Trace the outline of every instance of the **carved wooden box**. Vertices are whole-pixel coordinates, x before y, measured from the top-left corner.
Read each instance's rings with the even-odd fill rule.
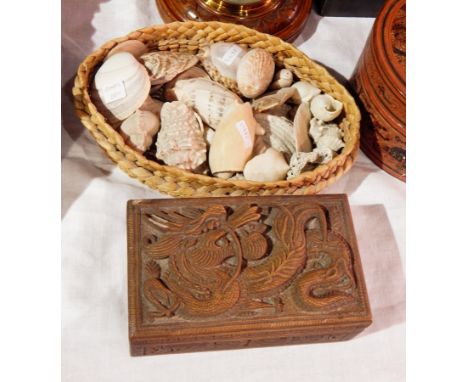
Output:
[[[363,274],[346,195],[323,195],[319,196],[291,196],[148,200],[128,201],[128,277],[129,299],[129,333],[132,355],[141,355],[345,340],[352,337],[371,324],[371,316]]]

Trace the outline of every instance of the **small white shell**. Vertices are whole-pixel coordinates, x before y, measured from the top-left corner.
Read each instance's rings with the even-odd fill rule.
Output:
[[[160,126],[159,118],[154,114],[148,111],[138,110],[123,122],[120,128],[123,136],[128,144],[140,152],[146,151],[151,145],[153,141],[153,138],[159,130]]]
[[[242,103],[241,99],[236,95],[210,79],[202,78],[193,78],[195,79],[181,80],[177,81],[173,91],[178,100],[183,102],[195,109],[205,123],[209,125],[211,128],[216,129],[227,109],[234,103]]]
[[[245,179],[254,181],[265,182],[271,182],[285,179],[285,177],[289,169],[289,166],[280,152],[272,148],[268,148],[264,153],[256,156],[246,163],[244,170]]]
[[[294,103],[299,104],[310,101],[314,97],[320,94],[321,90],[316,86],[308,82],[304,81],[300,81],[293,84],[292,87],[296,89],[297,91],[295,95],[293,95],[292,100]]]
[[[316,149],[311,152],[306,153],[302,152],[297,152],[292,155],[290,162],[290,168],[287,174],[287,178],[288,180],[296,177],[302,172],[306,170],[312,169],[315,165],[328,163],[333,157],[332,151],[328,149]]]
[[[212,173],[216,176],[226,177],[228,172],[242,172],[246,163],[251,156],[253,149],[255,137],[255,133],[258,124],[254,118],[250,103],[239,104],[234,102],[228,109],[222,119],[215,133],[211,146],[209,154],[209,165]]]
[[[296,151],[301,152],[308,152],[312,150],[312,144],[308,134],[308,129],[311,116],[309,109],[309,105],[306,103],[302,103],[299,107],[295,115],[293,124],[294,128],[294,132]]]
[[[182,102],[165,102],[161,111],[161,129],[158,135],[156,143],[157,150],[156,157],[169,165],[188,170],[194,170],[206,161],[206,144],[203,135],[204,134],[202,122],[195,112]]]
[[[133,55],[137,60],[144,54],[148,52],[148,49],[145,44],[138,40],[128,40],[123,42],[122,42],[115,46],[106,56],[106,60],[116,53],[123,52],[127,52]]]
[[[292,87],[286,87],[288,88],[283,88],[266,94],[261,97],[256,99],[252,102],[252,106],[256,112],[263,112],[270,109],[283,104],[287,102],[296,92]]]
[[[314,97],[311,102],[310,108],[312,113],[314,117],[321,120],[325,122],[331,121],[339,116],[343,108],[343,104],[339,101],[327,94],[322,94]]]
[[[92,98],[99,110],[108,120],[112,124],[126,119],[138,109],[144,102],[148,96],[150,88],[150,81],[146,69],[135,59],[133,55],[127,52],[121,52],[115,54],[108,58],[98,70],[95,77],[91,91]]]
[[[293,74],[290,70],[286,69],[282,69],[276,73],[274,77],[273,81],[270,86],[271,89],[278,89],[288,87],[290,87],[293,81]]]
[[[242,57],[238,66],[236,78],[239,90],[246,98],[255,98],[263,94],[270,84],[274,76],[275,64],[272,56],[270,53],[263,49],[256,48],[251,50]]]
[[[143,63],[150,73],[150,78],[152,86],[165,84],[174,78],[179,74],[194,66],[198,63],[198,57],[194,55],[184,53],[168,52],[161,52],[153,52],[147,53],[141,56]]]
[[[322,121],[315,118],[310,121],[310,126],[309,133],[317,147],[322,148],[329,148],[336,152],[341,148],[345,146],[343,139],[343,131],[335,124],[326,124]]]
[[[293,123],[286,118],[273,115],[258,113],[260,114],[255,114],[255,118],[265,131],[264,137],[262,137],[267,147],[272,147],[278,151],[285,153],[288,158],[296,151],[296,145],[293,130]]]

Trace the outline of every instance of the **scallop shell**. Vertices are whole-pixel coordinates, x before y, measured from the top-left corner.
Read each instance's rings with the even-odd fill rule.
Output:
[[[273,81],[270,86],[271,89],[278,89],[288,87],[290,87],[293,81],[293,74],[290,70],[286,69],[282,69],[276,73],[274,77]]]
[[[302,103],[311,101],[312,98],[320,94],[321,90],[313,84],[305,81],[300,81],[293,84],[292,87],[296,89],[297,93],[292,97],[292,101],[297,104],[301,104]]]
[[[150,111],[142,110],[138,110],[123,122],[120,128],[123,136],[128,144],[140,152],[144,152],[151,146],[154,137],[160,129],[160,122],[158,117]]]
[[[242,103],[241,99],[236,95],[215,82],[211,80],[203,78],[197,78],[193,79],[183,80],[177,81],[173,91],[177,99],[194,108],[204,122],[212,128],[216,129],[227,110],[233,103]]]
[[[240,91],[246,98],[255,98],[263,94],[270,84],[274,76],[275,64],[272,56],[270,53],[263,49],[256,48],[251,50],[242,57],[238,66],[236,79]]]
[[[293,126],[292,122],[285,118],[272,115],[258,113],[260,114],[255,114],[255,118],[265,131],[263,138],[263,140],[268,147],[272,147],[278,151],[285,153],[289,157],[296,151],[295,146],[296,146],[293,131]]]
[[[144,102],[148,96],[150,88],[150,80],[146,69],[135,59],[133,55],[127,52],[121,52],[115,54],[108,58],[98,70],[95,76],[91,91],[91,96],[98,109],[107,119],[109,123],[114,124],[127,118],[139,108]]]
[[[159,117],[160,117],[161,107],[162,109],[163,104],[164,103],[160,101],[152,98],[153,97],[148,96],[146,100],[144,102],[139,109],[139,110],[148,111],[154,114]]]
[[[322,94],[314,97],[311,101],[310,109],[314,117],[325,122],[331,121],[339,116],[343,108],[343,104],[339,101],[327,94]]]
[[[258,124],[253,115],[252,107],[249,103],[238,104],[234,103],[229,108],[223,117],[215,134],[211,146],[209,154],[209,163],[211,171],[214,175],[223,177],[227,176],[227,172],[242,172],[246,163],[251,156],[254,144],[256,130]]]
[[[177,100],[176,96],[173,90],[177,82],[177,81],[181,80],[197,78],[205,78],[210,79],[209,75],[201,68],[197,66],[194,66],[179,74],[173,79],[164,85],[164,97],[166,101],[173,101]]]
[[[157,151],[155,156],[166,164],[188,170],[194,170],[206,161],[206,144],[203,136],[204,132],[203,125],[200,119],[195,112],[182,102],[177,101],[164,103],[161,112],[161,129],[158,135],[156,143]]]
[[[297,152],[293,154],[290,160],[290,168],[287,174],[287,180],[297,177],[301,173],[305,171],[311,170],[315,165],[328,163],[333,157],[332,151],[328,149],[315,149],[311,152]]]
[[[267,94],[259,98],[252,101],[252,106],[256,112],[263,112],[270,109],[281,105],[286,103],[296,92],[295,88],[289,87],[287,88],[283,88],[273,92]]]
[[[106,56],[106,60],[115,54],[121,52],[127,52],[133,55],[137,60],[144,54],[148,52],[148,49],[144,43],[138,40],[128,40],[123,42],[122,42],[115,46]]]
[[[309,105],[306,103],[302,103],[299,107],[295,115],[294,122],[293,122],[295,142],[296,151],[301,152],[308,152],[312,150],[312,144],[308,134],[309,123],[311,119],[311,114],[309,110]]]
[[[184,53],[168,52],[150,52],[141,56],[143,63],[150,73],[151,85],[161,85],[167,83],[181,73],[194,66],[198,63],[198,57],[194,55]]]
[[[245,179],[254,181],[265,182],[270,182],[284,180],[289,169],[289,166],[280,152],[272,148],[269,148],[263,153],[254,157],[246,163],[244,170]]]
[[[329,148],[334,151],[338,151],[340,149],[345,146],[343,139],[343,131],[335,124],[326,124],[322,121],[314,118],[310,122],[310,126],[309,133],[317,147],[322,148]]]

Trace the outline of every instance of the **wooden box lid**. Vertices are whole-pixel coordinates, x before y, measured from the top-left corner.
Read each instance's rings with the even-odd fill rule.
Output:
[[[372,322],[363,273],[346,195],[322,195],[318,196],[292,196],[147,200],[128,201],[128,266],[129,334],[132,355],[142,355],[343,340],[353,337]]]

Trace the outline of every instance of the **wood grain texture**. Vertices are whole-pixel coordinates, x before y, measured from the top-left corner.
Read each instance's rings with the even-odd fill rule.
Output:
[[[371,315],[346,195],[314,196],[257,197],[128,201],[128,275],[129,297],[129,332],[132,355],[153,354],[343,340],[352,337],[371,323]]]

